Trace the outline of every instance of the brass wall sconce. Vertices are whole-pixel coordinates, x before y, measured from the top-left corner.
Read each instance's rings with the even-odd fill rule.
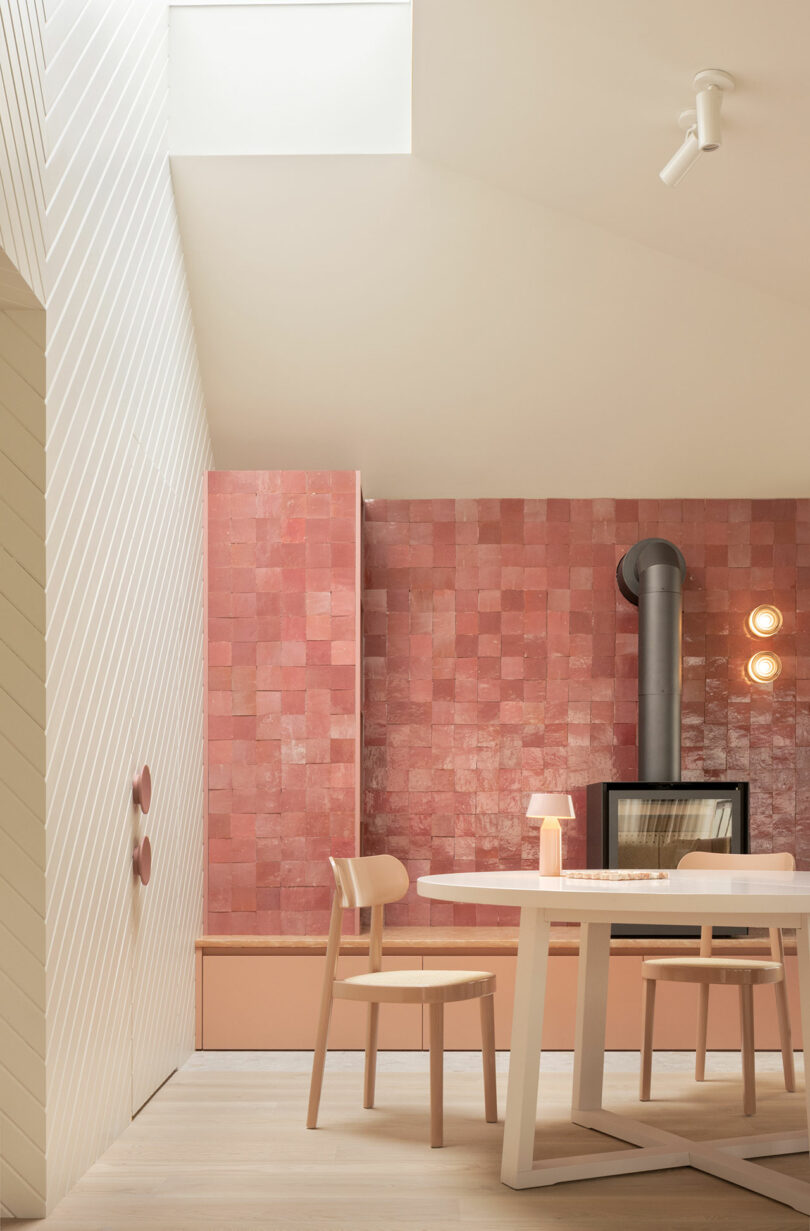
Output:
[[[770,683],[778,677],[782,669],[782,662],[778,655],[772,651],[761,651],[751,656],[746,665],[746,674],[751,681],[758,683]]]
[[[758,637],[769,637],[778,633],[782,629],[783,619],[781,611],[775,606],[771,604],[760,604],[750,612],[746,624],[747,630],[752,634]]]

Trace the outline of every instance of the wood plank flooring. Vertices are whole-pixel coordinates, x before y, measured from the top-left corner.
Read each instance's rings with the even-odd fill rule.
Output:
[[[8,1228],[60,1231],[459,1231],[688,1231],[808,1231],[808,1218],[690,1169],[599,1180],[515,1193],[498,1180],[502,1125],[484,1124],[482,1082],[477,1074],[448,1072],[445,1081],[445,1149],[428,1148],[428,1074],[380,1073],[376,1110],[361,1109],[362,1077],[357,1073],[327,1072],[318,1131],[304,1129],[308,1073],[189,1071],[180,1071],[163,1089],[46,1221],[8,1223]],[[803,1096],[785,1094],[776,1072],[758,1079],[758,1115],[741,1117],[739,1077],[721,1076],[700,1085],[683,1073],[656,1072],[653,1103],[638,1104],[636,1074],[607,1074],[607,1107],[692,1136],[709,1137],[802,1128]],[[564,1073],[541,1075],[541,1117],[535,1146],[538,1157],[621,1148],[605,1137],[567,1123],[572,1079]],[[768,1166],[806,1177],[810,1171],[807,1155],[769,1161]],[[499,1075],[500,1111],[504,1107],[505,1076]]]

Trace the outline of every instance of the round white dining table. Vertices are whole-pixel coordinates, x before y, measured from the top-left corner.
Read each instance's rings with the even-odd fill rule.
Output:
[[[808,1151],[808,1132],[782,1132],[696,1141],[603,1108],[603,1074],[611,923],[739,925],[796,929],[803,1050],[810,1053],[810,872],[674,871],[665,880],[606,881],[543,877],[532,871],[473,872],[419,877],[418,894],[435,899],[521,908],[501,1178],[506,1185],[522,1189],[590,1178],[690,1166],[810,1214],[810,1182],[759,1166],[750,1159]],[[550,921],[581,924],[571,1121],[621,1140],[634,1148],[549,1160],[535,1160],[534,1153],[541,1046]],[[804,1108],[810,1115],[810,1090]]]

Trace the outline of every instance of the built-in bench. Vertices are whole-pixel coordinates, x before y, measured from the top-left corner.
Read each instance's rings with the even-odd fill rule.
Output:
[[[313,1044],[327,936],[204,936],[197,941],[197,1047],[203,1049],[310,1049]],[[465,968],[491,970],[497,975],[496,1014],[496,1047],[509,1048],[518,930],[498,927],[442,928],[390,928],[384,933],[384,967],[395,969]],[[675,956],[698,952],[697,939],[661,938],[613,938],[606,1047],[615,1050],[638,1050],[640,1040],[641,964],[646,956]],[[573,1044],[579,928],[563,926],[552,928],[543,1043],[546,1050],[568,1050]],[[661,1049],[691,1049],[694,1045],[697,995],[694,985],[661,986],[654,1045]],[[380,1015],[380,1048],[418,1051],[428,1044],[421,1006],[396,1006]],[[711,1049],[739,1047],[736,988],[712,988],[708,1042]],[[332,1049],[361,1049],[364,1044],[365,1006],[340,1000],[334,1004],[330,1041]],[[480,1046],[477,1003],[462,1003],[446,1006],[445,1044],[448,1049],[474,1049]],[[759,1049],[778,1049],[778,1034],[773,995],[765,987],[756,997],[756,1042]],[[349,934],[342,938],[338,977],[359,973],[366,968],[367,937]],[[767,933],[741,938],[717,939],[714,951],[719,954],[768,957]],[[789,994],[792,1014],[798,1010],[794,945],[786,939]],[[793,1033],[799,1038],[797,1014]]]

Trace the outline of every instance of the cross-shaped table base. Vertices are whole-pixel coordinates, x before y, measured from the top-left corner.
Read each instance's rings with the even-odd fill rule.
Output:
[[[758,1166],[749,1159],[808,1152],[807,1132],[773,1133],[697,1141],[600,1108],[595,1111],[576,1111],[572,1113],[572,1122],[632,1144],[633,1149],[533,1161],[531,1169],[511,1176],[504,1181],[513,1188],[539,1187],[580,1180],[690,1166],[790,1206],[802,1213],[810,1214],[810,1183]]]
[[[606,1110],[602,1107],[607,984],[610,937],[609,922],[582,922],[571,1122],[622,1140],[635,1148],[543,1160],[533,1158],[549,924],[539,911],[522,910],[517,981],[501,1180],[511,1187],[520,1189],[588,1179],[690,1166],[810,1214],[810,1183],[757,1165],[751,1159],[807,1152],[807,1131],[763,1134],[699,1141]],[[810,948],[806,927],[800,927],[797,937],[803,995],[810,991]]]

